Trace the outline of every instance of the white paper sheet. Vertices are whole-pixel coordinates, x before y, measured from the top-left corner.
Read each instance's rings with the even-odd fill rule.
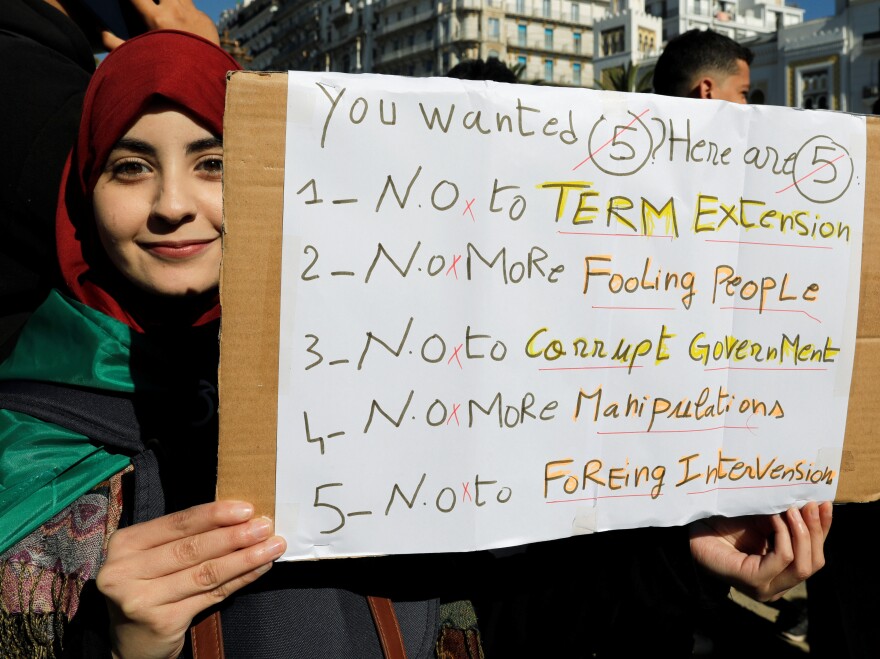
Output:
[[[288,539],[287,559],[493,548],[616,528],[680,524],[709,515],[777,511],[804,500],[830,500],[835,496],[855,341],[865,181],[865,126],[863,117],[641,95],[450,80],[291,72],[289,86],[282,281],[276,514],[278,531]]]

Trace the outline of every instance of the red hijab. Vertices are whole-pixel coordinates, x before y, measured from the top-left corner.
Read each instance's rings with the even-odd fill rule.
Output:
[[[63,172],[56,221],[57,250],[61,272],[69,293],[75,299],[125,323],[140,332],[152,325],[164,323],[163,310],[174,309],[173,315],[179,319],[180,304],[175,301],[151,299],[123,277],[110,263],[97,237],[90,197],[112,148],[153,102],[162,101],[177,105],[214,135],[222,136],[226,73],[241,68],[231,56],[214,44],[196,35],[174,30],[153,31],[130,39],[110,53],[97,69],[86,92],[78,137]],[[186,323],[198,326],[219,318],[220,310],[217,294],[210,294],[204,299],[184,301],[189,308]]]

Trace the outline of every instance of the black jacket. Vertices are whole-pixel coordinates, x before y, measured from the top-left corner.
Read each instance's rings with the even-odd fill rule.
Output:
[[[0,359],[7,354],[10,341],[27,317],[43,300],[56,279],[55,234],[55,212],[62,168],[77,134],[83,96],[96,64],[88,39],[70,19],[42,0],[4,0],[0,6],[0,81],[4,99],[0,106],[0,207]]]

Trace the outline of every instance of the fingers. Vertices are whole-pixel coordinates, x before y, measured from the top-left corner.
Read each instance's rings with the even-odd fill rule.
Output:
[[[830,501],[819,504],[815,502],[809,502],[800,511],[803,522],[808,530],[808,538],[810,550],[810,562],[809,571],[803,578],[810,576],[823,567],[825,563],[824,554],[824,543],[828,535],[831,523],[832,507]]]
[[[276,535],[271,543],[267,544],[272,528],[271,520],[260,518],[230,529],[220,529],[181,540],[153,550],[146,558],[153,563],[147,578],[160,579],[168,575],[175,576],[179,573],[188,573],[188,579],[179,581],[184,588],[180,597],[188,596],[200,590],[208,590],[275,559],[274,551],[280,540]]]
[[[808,503],[801,511],[793,507],[782,514],[750,516],[704,520],[691,526],[691,551],[696,562],[711,573],[760,601],[773,601],[824,566],[824,543],[831,525],[831,504]]]
[[[110,540],[110,546],[118,552],[126,551],[140,551],[165,545],[180,539],[189,538],[212,530],[235,525],[248,521],[253,516],[253,507],[249,503],[237,501],[219,501],[197,506],[123,529],[113,534]]]
[[[771,601],[779,597],[792,586],[784,584],[781,580],[794,558],[794,550],[788,522],[779,514],[764,516],[769,523],[768,533],[772,535],[772,549],[757,556],[757,570],[744,581],[745,591],[757,601]]]
[[[254,508],[246,502],[223,501],[205,504],[118,531],[111,536],[105,561],[97,575],[97,588],[108,600],[113,642],[119,656],[177,657],[186,630],[194,616],[260,577],[287,548],[282,537],[272,535],[272,520],[262,517],[253,520]]]
[[[774,571],[783,567],[765,589],[759,589],[758,598],[764,601],[772,601],[780,598],[789,590],[817,572],[825,564],[824,547],[831,521],[831,505],[827,502],[821,505],[810,501],[799,510],[793,507],[784,513],[784,533],[781,527],[774,536],[776,544],[773,554],[778,554],[773,564]]]
[[[109,568],[107,563],[98,574],[98,588],[107,598],[110,615],[111,636],[115,657],[142,657],[146,659],[164,659],[178,656],[183,646],[185,633],[196,615],[254,581],[270,569],[273,560],[282,554],[287,544],[280,537],[274,536],[256,546],[237,551],[231,555],[173,575],[151,580],[123,579],[108,588],[104,576]]]
[[[824,537],[827,538],[832,523],[833,509],[833,504],[830,502],[824,502],[819,505],[820,522],[822,526]]]
[[[187,602],[190,617],[223,600],[231,594],[255,580],[270,569],[273,561],[280,557],[286,549],[286,542],[279,536],[274,536],[258,544],[215,559],[206,560],[186,570],[163,577],[154,581],[155,587],[163,592],[168,600],[174,602]]]
[[[111,51],[123,43],[124,41],[108,30],[101,30],[101,41],[103,46],[107,51]]]
[[[152,0],[128,0],[141,16],[149,29],[178,29],[199,35],[219,45],[219,35],[213,21],[203,12],[197,9],[192,0],[160,0],[158,4]]]

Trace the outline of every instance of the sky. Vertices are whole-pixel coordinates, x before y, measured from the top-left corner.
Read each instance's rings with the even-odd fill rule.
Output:
[[[796,4],[806,10],[805,15],[805,20],[809,20],[830,15],[834,13],[834,0],[788,0],[788,4]],[[235,0],[195,0],[196,6],[207,13],[215,22],[219,19],[219,15],[222,10],[227,8],[234,7],[236,3]]]
[[[832,15],[834,12],[834,0],[796,0],[793,2],[790,1],[786,4],[792,4],[800,7],[806,9],[804,19],[809,20]]]
[[[220,12],[225,9],[233,7],[237,4],[235,0],[194,0],[195,5],[201,10],[208,14],[216,23],[219,19]]]

